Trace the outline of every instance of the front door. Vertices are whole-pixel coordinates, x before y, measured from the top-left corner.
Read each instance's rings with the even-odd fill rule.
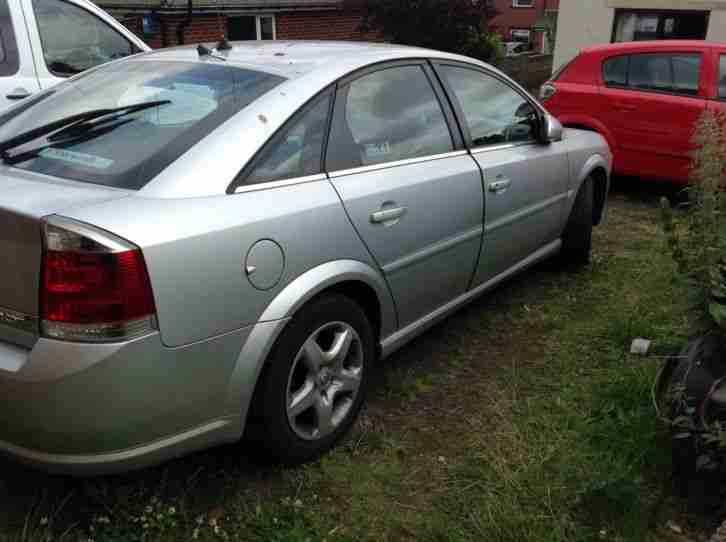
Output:
[[[474,284],[482,283],[511,268],[558,238],[562,230],[565,205],[568,195],[569,167],[564,141],[542,145],[537,142],[538,117],[536,108],[522,93],[494,75],[475,68],[442,63],[435,67],[446,83],[466,130],[474,158],[484,173],[484,191],[486,204],[484,241]]]
[[[460,140],[453,127],[430,68],[424,62],[409,62],[368,71],[339,85],[326,161],[326,168],[352,222],[383,272],[396,302],[400,328],[411,323],[465,292],[470,284],[481,244],[483,204],[480,171],[466,151],[456,147]]]
[[[706,101],[700,79],[703,61],[700,53],[686,51],[665,53],[641,53],[607,59],[604,64],[605,84],[602,92],[608,107],[605,113],[607,124],[612,129],[617,148],[618,168],[622,173],[637,174],[647,177],[671,179],[686,182],[689,175],[692,140],[696,123],[705,109]],[[626,78],[615,81],[616,73],[627,73]]]
[[[13,2],[9,4],[7,0],[0,0],[0,110],[6,108],[38,91],[39,86],[34,67],[32,55],[26,35],[22,11],[18,2]]]

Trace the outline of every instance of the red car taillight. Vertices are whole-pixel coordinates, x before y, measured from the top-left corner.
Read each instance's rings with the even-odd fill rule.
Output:
[[[41,274],[40,297],[41,328],[44,336],[56,339],[86,342],[109,342],[125,340],[142,335],[156,329],[156,311],[148,273],[140,249],[122,239],[87,225],[58,217],[50,217],[46,222]]]

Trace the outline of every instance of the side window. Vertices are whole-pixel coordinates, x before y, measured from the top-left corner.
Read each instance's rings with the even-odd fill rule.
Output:
[[[702,58],[700,54],[692,53],[649,54],[637,54],[630,57],[627,86],[640,90],[652,90],[677,93],[687,95],[697,95],[699,90],[700,72]]]
[[[327,121],[330,104],[330,95],[326,94],[324,98],[320,99],[305,111],[299,119],[272,140],[251,172],[244,180],[244,184],[252,184],[276,181],[317,174],[321,172],[322,152],[324,138],[327,127]]]
[[[603,65],[603,78],[606,86],[626,86],[627,82],[629,58],[628,56],[617,56],[606,60]]]
[[[697,95],[699,89],[701,56],[694,54],[675,54],[671,57],[673,73],[673,89],[675,92],[693,95]]]
[[[19,60],[16,41],[11,17],[8,5],[7,0],[0,0],[0,76],[10,76],[16,74],[19,68]]]
[[[326,167],[330,170],[338,170],[445,153],[453,150],[453,142],[441,107],[427,76],[421,66],[404,66],[385,69],[363,76],[340,89],[328,150]]]
[[[630,61],[629,76],[629,86],[637,89],[670,91],[672,88],[672,76],[670,56],[662,54],[641,54],[632,56]]]
[[[536,111],[529,101],[505,83],[494,77],[472,69],[449,66],[441,66],[441,71],[448,82],[458,101],[470,133],[473,147],[478,147],[534,140],[536,131],[537,121]]]
[[[38,26],[46,64],[52,73],[59,76],[69,76],[83,71],[100,64],[136,53],[138,49],[121,34],[93,14],[71,3],[61,0],[33,0],[33,6]]]
[[[718,90],[718,96],[722,99],[726,99],[726,55],[722,54],[720,57],[719,85]]]

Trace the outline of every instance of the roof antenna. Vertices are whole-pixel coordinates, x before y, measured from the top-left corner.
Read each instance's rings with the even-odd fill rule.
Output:
[[[217,16],[217,20],[218,30],[220,35],[220,39],[215,48],[218,51],[226,51],[232,49],[232,47],[228,41],[226,37],[226,32],[224,31],[221,16],[221,8],[218,0],[216,0]]]

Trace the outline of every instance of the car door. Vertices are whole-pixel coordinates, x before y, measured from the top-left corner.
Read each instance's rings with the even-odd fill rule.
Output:
[[[412,61],[381,66],[359,73],[339,83],[326,158],[326,168],[354,226],[384,274],[396,302],[400,327],[409,324],[464,293],[471,281],[481,243],[483,202],[480,171],[461,145],[461,137],[454,129],[455,125],[431,70],[425,61]]]
[[[483,172],[485,205],[485,233],[474,285],[480,284],[510,269],[549,243],[555,242],[562,231],[565,205],[568,195],[569,169],[565,143],[556,141],[545,145],[536,142],[536,135],[541,112],[531,100],[502,77],[474,66],[441,62],[436,64],[436,70],[443,80],[464,128],[474,158]]]
[[[95,12],[96,8],[67,0],[21,0],[28,23],[28,29],[35,60],[36,69],[41,87],[46,88],[80,72],[104,63],[137,53],[148,48],[139,40]]]
[[[37,79],[23,19],[23,15],[18,0],[0,0],[0,109],[3,109],[39,90],[39,84]]]
[[[689,174],[691,143],[696,122],[705,109],[706,103],[701,77],[703,62],[703,54],[697,51],[639,53],[606,59],[603,66],[604,80],[603,94],[607,107],[605,113],[607,124],[612,130],[617,148],[619,168],[622,172],[641,176],[686,181]]]

